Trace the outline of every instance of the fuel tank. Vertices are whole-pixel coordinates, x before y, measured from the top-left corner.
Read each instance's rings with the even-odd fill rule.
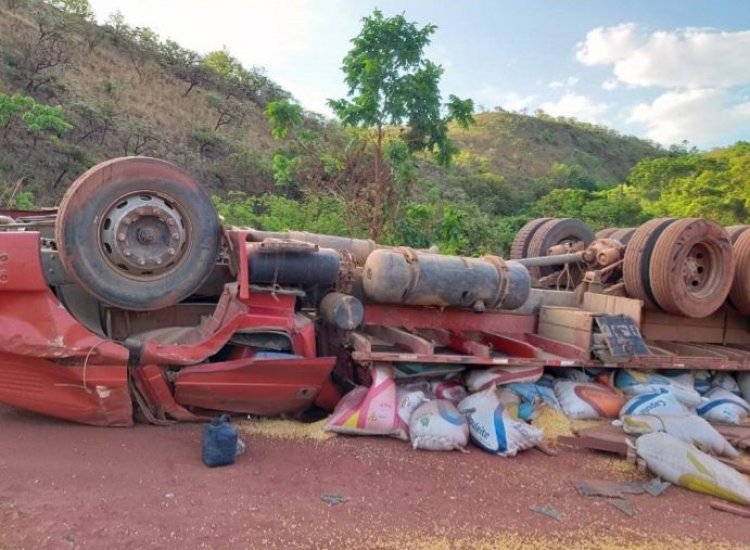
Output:
[[[527,268],[515,262],[507,262],[497,257],[472,258],[425,253],[406,248],[401,247],[391,250],[381,249],[373,251],[368,257],[364,267],[363,287],[366,298],[375,302],[392,304],[473,308],[476,312],[488,309],[515,309],[523,305],[530,293],[531,283]]]

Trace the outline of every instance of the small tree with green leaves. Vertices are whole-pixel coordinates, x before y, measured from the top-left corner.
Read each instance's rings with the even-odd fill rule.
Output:
[[[353,46],[344,59],[342,67],[348,89],[347,98],[328,101],[330,106],[345,125],[366,127],[374,130],[374,188],[370,234],[373,239],[379,236],[383,227],[383,210],[385,198],[390,190],[385,187],[393,182],[385,173],[388,168],[384,162],[384,147],[387,126],[403,126],[401,137],[407,144],[410,152],[425,150],[432,152],[440,164],[448,165],[455,150],[448,137],[448,124],[452,121],[467,127],[473,120],[473,102],[450,95],[448,103],[442,104],[439,83],[443,68],[424,58],[424,51],[436,29],[435,25],[428,24],[420,28],[416,23],[407,21],[403,14],[385,18],[378,9],[371,16],[364,18],[362,30],[352,41]]]

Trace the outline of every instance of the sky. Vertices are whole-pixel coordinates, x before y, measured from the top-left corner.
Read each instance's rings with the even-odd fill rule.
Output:
[[[378,0],[90,0],[98,20],[103,23],[113,11],[121,10],[130,26],[148,26],[162,36],[202,53],[225,47],[247,67],[260,66],[307,109],[332,117],[325,100],[347,95],[340,64],[361,26],[361,20],[377,7],[387,16],[400,13],[420,25],[431,23],[438,27],[425,55],[445,68],[440,88],[445,99],[450,94],[473,99],[478,110],[504,109],[532,113],[539,108],[550,114],[601,124],[666,145],[684,143],[704,149],[750,140],[750,2],[743,0]]]

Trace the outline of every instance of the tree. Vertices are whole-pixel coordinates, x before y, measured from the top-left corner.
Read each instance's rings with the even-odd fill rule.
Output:
[[[473,102],[450,96],[448,104],[442,105],[439,84],[443,69],[424,57],[424,51],[437,27],[429,24],[419,28],[415,22],[408,22],[403,15],[385,18],[380,10],[375,10],[371,16],[364,18],[362,30],[352,41],[353,47],[343,60],[343,69],[348,90],[347,98],[327,102],[345,125],[366,127],[374,130],[374,190],[370,231],[371,238],[376,239],[382,231],[384,202],[389,191],[386,187],[388,180],[384,163],[384,142],[386,138],[386,127],[406,125],[401,136],[407,144],[410,152],[425,150],[435,153],[439,164],[448,165],[455,150],[447,136],[448,122],[455,121],[464,126],[472,122]]]
[[[46,0],[48,4],[67,14],[77,17],[86,21],[93,21],[93,11],[88,0]]]

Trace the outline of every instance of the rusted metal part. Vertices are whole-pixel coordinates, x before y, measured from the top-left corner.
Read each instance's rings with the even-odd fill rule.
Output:
[[[736,269],[730,293],[730,299],[731,305],[741,313],[746,315],[750,315],[750,231],[744,231],[735,237],[733,248],[736,261]]]
[[[558,266],[569,263],[578,263],[583,261],[585,252],[582,251],[565,254],[525,258],[516,260],[518,263],[527,267],[537,267]]]
[[[409,248],[398,248],[393,250],[377,250],[369,256],[364,267],[363,289],[368,299],[379,303],[390,304],[471,308],[480,311],[502,307],[507,303],[520,306],[527,298],[530,292],[530,279],[524,279],[529,284],[524,288],[522,277],[515,280],[513,300],[508,300],[508,267],[500,258],[481,259],[421,253]],[[525,272],[525,268],[516,263],[514,273]]]
[[[361,302],[356,298],[352,296],[336,292],[333,292],[326,295],[321,302],[318,309],[321,317],[327,322],[343,330],[352,330],[361,325],[364,315],[364,308]]]
[[[665,229],[656,242],[649,266],[649,277],[654,298],[661,309],[669,313],[697,318],[706,317],[721,307],[728,295],[734,279],[735,263],[731,240],[726,231],[714,221],[698,218],[686,218],[674,222]]]
[[[218,410],[273,416],[285,413],[295,413],[308,408],[315,400],[334,366],[335,359],[331,357],[312,359],[243,359],[227,362],[202,365],[181,369],[175,380],[175,400],[182,405]]]
[[[633,235],[624,253],[623,274],[623,281],[626,287],[628,296],[642,300],[645,306],[653,309],[657,309],[656,301],[651,287],[651,281],[649,277],[649,270],[654,247],[658,239],[665,229],[676,220],[672,218],[658,218],[649,221],[640,226]]]
[[[190,175],[171,163],[147,157],[126,157],[103,162],[87,171],[72,184],[62,200],[56,222],[55,238],[63,267],[73,281],[104,303],[130,310],[155,310],[177,303],[194,292],[212,272],[219,250],[221,231],[218,216],[208,195]]]
[[[351,238],[297,231],[281,232],[276,232],[264,231],[253,229],[245,229],[248,240],[255,242],[260,242],[270,239],[276,240],[297,241],[311,243],[323,248],[330,248],[339,251],[346,251],[350,253],[354,259],[359,265],[363,265],[370,253],[381,248],[392,248],[377,244],[371,240],[355,239]]]
[[[557,245],[565,245],[561,251],[578,251],[577,247],[586,248],[595,238],[593,231],[581,221],[573,218],[564,218],[560,219],[550,219],[538,228],[534,233],[528,244],[527,257],[549,256],[558,251]],[[555,270],[553,266],[531,267],[530,272],[532,279],[540,279],[545,276],[551,275]],[[583,274],[570,267],[568,275],[572,287],[576,286]]]

